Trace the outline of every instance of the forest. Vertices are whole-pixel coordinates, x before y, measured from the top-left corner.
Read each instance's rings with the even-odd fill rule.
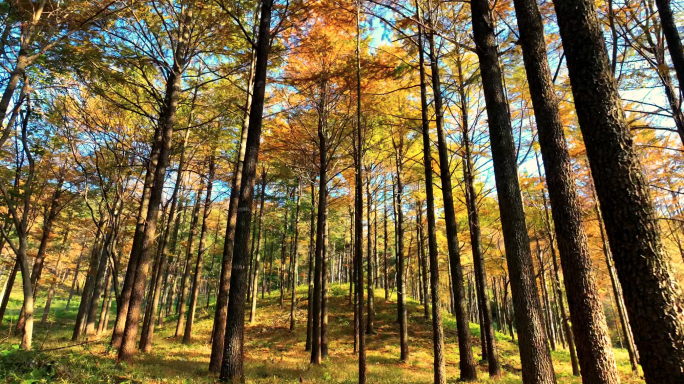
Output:
[[[367,383],[684,384],[684,47],[684,0],[3,0],[0,9],[0,383]]]

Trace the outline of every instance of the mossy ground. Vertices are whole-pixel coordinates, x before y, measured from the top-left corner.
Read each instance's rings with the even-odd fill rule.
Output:
[[[164,326],[156,329],[153,352],[149,354],[138,354],[132,363],[115,366],[116,355],[108,349],[109,333],[87,344],[72,346],[71,333],[78,306],[78,296],[69,311],[64,310],[66,300],[55,300],[52,305],[53,311],[47,324],[36,323],[34,338],[34,353],[17,350],[18,338],[8,334],[8,317],[4,322],[0,337],[0,380],[9,383],[53,382],[58,383],[212,383],[218,380],[207,372],[210,353],[209,341],[212,325],[213,307],[205,308],[203,299],[191,344],[186,345],[174,336],[176,317],[167,318]],[[348,300],[348,286],[333,284],[330,289],[329,308],[329,358],[319,366],[309,365],[309,353],[304,351],[306,335],[306,286],[298,288],[297,327],[294,333],[289,332],[289,300],[282,310],[279,306],[279,291],[259,298],[256,323],[246,325],[245,368],[248,383],[357,383],[358,361],[353,351],[353,312]],[[396,302],[392,300],[385,302],[383,290],[376,290],[375,334],[367,336],[368,383],[432,383],[432,347],[431,322],[423,320],[423,307],[411,299],[408,303],[409,323],[408,327],[410,357],[407,363],[399,362],[398,328],[396,322]],[[516,345],[508,336],[497,333],[498,352],[504,372],[499,378],[489,379],[486,364],[479,364],[479,383],[521,383],[520,362]],[[459,357],[456,339],[456,323],[452,316],[445,313],[444,318],[447,375],[449,382],[457,382]],[[559,383],[581,383],[581,379],[572,375],[568,350],[552,352],[555,370]],[[642,379],[631,375],[627,352],[622,349],[615,349],[622,383],[643,383]],[[470,324],[475,359],[481,359],[478,324]],[[12,297],[8,313],[9,318],[15,323],[21,303],[21,295]],[[40,320],[45,299],[39,297],[36,319]],[[114,323],[113,315],[110,319],[109,329]]]

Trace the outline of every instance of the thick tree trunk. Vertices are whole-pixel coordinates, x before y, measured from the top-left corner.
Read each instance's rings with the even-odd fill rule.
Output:
[[[118,362],[129,361],[136,352],[136,340],[138,332],[141,308],[150,267],[155,255],[155,241],[157,230],[157,224],[168,162],[173,142],[172,137],[181,90],[181,82],[186,59],[182,55],[189,54],[186,50],[188,42],[189,27],[192,22],[192,4],[183,9],[180,24],[180,36],[177,43],[173,65],[169,72],[166,84],[165,97],[159,118],[159,131],[156,140],[159,144],[160,149],[157,164],[154,165],[154,181],[150,193],[149,204],[146,215],[146,226],[142,237],[140,256],[135,271],[135,275],[126,318],[126,324],[117,360]]]
[[[268,58],[270,47],[270,25],[273,0],[263,0],[261,7],[261,13],[256,51],[256,59],[254,93],[249,120],[249,126],[238,208],[232,268],[224,350],[220,379],[225,382],[240,382],[244,381],[243,363],[244,359],[244,305],[247,279],[248,245],[252,212],[253,192],[256,175],[256,168],[261,135],[268,62]]]
[[[627,345],[628,353],[633,374],[638,374],[638,366],[637,355],[634,346],[634,341],[630,323],[624,310],[624,301],[622,293],[622,289],[616,275],[612,257],[605,234],[603,221],[598,204],[595,204],[595,210],[596,214],[602,241],[602,246],[607,267],[611,281],[611,284],[616,304],[617,310],[624,336]]]
[[[156,141],[157,132],[159,128],[158,126],[155,131],[155,139],[151,147],[150,156],[143,185],[143,192],[140,203],[130,256],[120,295],[120,305],[117,305],[117,314],[114,328],[110,344],[113,350],[120,347],[126,323],[127,316],[136,268],[140,255],[145,226],[145,220],[147,213],[152,185],[154,181],[155,168],[158,160],[160,149],[160,143]]]
[[[514,0],[520,33],[520,41],[538,128],[539,142],[546,172],[554,222],[563,224],[555,226],[560,256],[565,278],[566,289],[582,375],[587,381],[599,383],[618,383],[619,379],[597,286],[595,281],[577,194],[572,174],[570,158],[565,140],[553,83],[547,60],[544,30],[538,4],[531,0]],[[542,268],[542,283],[544,287],[546,306],[550,307],[545,282],[545,275]],[[548,319],[552,334],[550,339],[553,347],[555,347],[550,309]]]
[[[249,116],[251,107],[254,75],[254,68],[256,61],[256,55],[252,53],[245,105],[245,113],[243,117],[239,147],[231,189],[222,260],[222,265],[217,298],[212,337],[212,350],[210,360],[209,371],[216,373],[220,371],[224,345],[227,313],[235,235],[235,228],[237,216],[237,210],[242,173],[246,148],[247,135],[249,126]]]
[[[673,278],[669,263],[663,253],[654,208],[624,113],[608,57],[596,5],[586,0],[555,0],[555,4],[578,118],[586,149],[618,276],[623,284],[624,298],[647,383],[678,383],[684,381],[684,320],[680,313],[683,304],[678,283]]]
[[[213,153],[209,160],[206,193],[204,204],[203,219],[202,226],[200,232],[199,247],[195,270],[187,320],[185,325],[185,329],[183,339],[183,344],[189,344],[192,338],[192,333],[199,292],[202,270],[204,254],[206,250],[206,235],[209,215],[211,211],[212,196],[212,192],[215,173],[215,156]]]
[[[471,4],[473,31],[478,55],[486,105],[494,169],[507,262],[509,271],[518,332],[523,379],[524,383],[556,383],[535,280],[533,264],[519,184],[516,153],[509,111],[502,82],[502,76],[489,4],[486,0],[473,0]]]

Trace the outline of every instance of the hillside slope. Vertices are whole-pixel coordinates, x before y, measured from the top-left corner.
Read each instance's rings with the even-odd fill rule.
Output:
[[[14,336],[7,337],[7,324],[3,326],[0,347],[0,378],[8,383],[50,382],[65,383],[118,383],[131,382],[154,383],[214,383],[217,379],[207,373],[210,351],[209,341],[211,330],[213,309],[202,308],[195,329],[195,336],[191,345],[185,345],[172,335],[175,330],[175,318],[170,318],[156,331],[153,353],[137,355],[134,364],[115,367],[115,354],[108,350],[109,333],[97,340],[75,346],[70,340],[77,303],[72,304],[70,312],[64,311],[64,301],[55,301],[52,308],[59,308],[48,324],[38,324],[35,349],[42,348],[42,352],[25,352],[17,350],[18,337]],[[278,304],[278,292],[258,300],[257,323],[252,325],[247,324],[245,345],[246,355],[245,367],[248,383],[356,383],[358,362],[353,352],[353,312],[348,300],[348,287],[333,284],[330,291],[329,334],[330,358],[320,366],[310,366],[309,353],[304,351],[306,335],[306,285],[298,288],[297,327],[294,333],[289,333],[289,302],[282,310]],[[410,360],[400,364],[395,301],[385,302],[383,290],[376,290],[375,334],[367,336],[368,383],[432,383],[432,357],[431,324],[423,319],[421,306],[414,301],[408,300]],[[488,379],[486,364],[479,366],[480,383],[521,383],[519,358],[516,345],[508,336],[497,334],[498,349],[504,373],[498,380]],[[455,321],[451,315],[444,314],[447,377],[451,383],[458,380],[458,352]],[[572,377],[568,351],[561,350],[552,353],[559,383],[581,383],[580,378]],[[626,350],[615,349],[623,383],[644,383],[641,379],[631,377]],[[470,324],[475,358],[481,359],[478,324]],[[21,302],[21,297],[13,297],[9,317],[15,319]],[[43,301],[39,297],[36,318],[40,319]]]

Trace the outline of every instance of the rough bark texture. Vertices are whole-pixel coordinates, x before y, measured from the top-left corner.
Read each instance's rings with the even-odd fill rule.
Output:
[[[581,371],[584,380],[594,383],[618,383],[619,379],[602,305],[595,279],[582,218],[580,205],[571,168],[571,161],[565,139],[551,74],[548,65],[542,20],[537,3],[533,0],[514,0],[524,61],[539,134],[539,141],[545,168],[554,222],[562,224],[555,226],[556,235],[571,316]],[[546,294],[547,307],[549,306],[548,294]],[[543,270],[541,276],[545,280]],[[551,316],[548,323],[552,324]]]
[[[527,383],[556,383],[537,290],[534,270],[518,178],[517,161],[509,111],[502,82],[502,77],[494,31],[494,26],[487,0],[472,0],[471,5],[473,34],[480,66],[488,119],[491,147],[506,255],[510,278],[518,332],[523,381]]]
[[[682,302],[680,287],[672,276],[669,265],[662,250],[653,205],[623,110],[609,60],[595,3],[587,0],[555,0],[555,5],[579,122],[619,279],[623,284],[624,298],[647,383],[679,383],[684,381],[684,319],[681,315]]]
[[[262,128],[262,117],[267,76],[268,58],[270,47],[270,29],[272,0],[263,0],[261,7],[261,13],[256,54],[254,93],[250,113],[244,165],[242,175],[242,182],[238,204],[238,215],[236,220],[235,239],[227,316],[223,358],[221,369],[220,380],[226,382],[244,382],[244,371],[243,367],[244,355],[244,327],[245,295],[248,278],[247,273],[249,258],[249,248],[250,226],[252,214],[253,192],[256,175],[256,168]]]

